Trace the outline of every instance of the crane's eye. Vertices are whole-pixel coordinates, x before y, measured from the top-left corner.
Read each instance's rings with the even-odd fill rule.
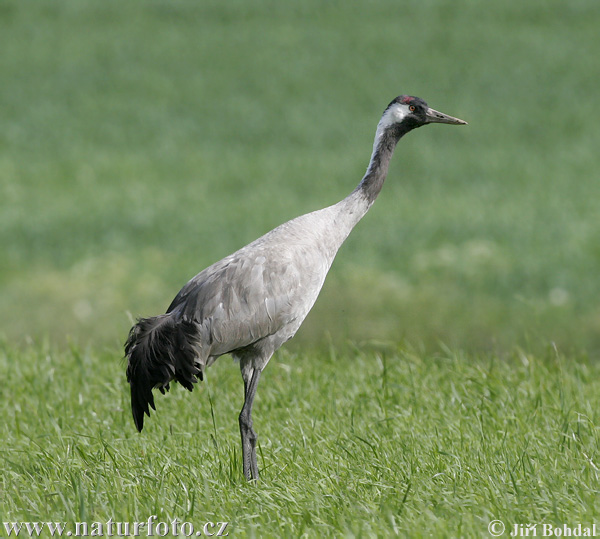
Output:
[[[410,111],[413,112],[417,109],[416,108],[414,105],[410,105],[409,108]]]

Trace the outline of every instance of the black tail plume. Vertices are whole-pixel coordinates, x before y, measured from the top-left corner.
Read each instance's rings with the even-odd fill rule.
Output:
[[[152,389],[158,387],[162,393],[169,388],[169,382],[175,380],[191,391],[198,378],[203,379],[202,365],[196,361],[198,350],[197,328],[195,323],[181,319],[177,320],[170,313],[154,317],[141,319],[132,327],[125,345],[125,355],[128,361],[126,374],[131,390],[131,402],[133,418],[137,429],[141,432],[143,427],[144,413],[150,417],[149,406],[155,410]]]

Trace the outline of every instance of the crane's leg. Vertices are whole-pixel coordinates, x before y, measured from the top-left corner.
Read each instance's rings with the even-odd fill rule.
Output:
[[[239,417],[239,421],[242,443],[243,469],[247,481],[258,480],[259,476],[256,454],[256,446],[257,436],[252,427],[252,419],[251,415],[253,402],[256,392],[261,373],[261,370],[257,368],[251,368],[247,369],[242,369],[242,375],[244,380],[245,398],[244,404]]]

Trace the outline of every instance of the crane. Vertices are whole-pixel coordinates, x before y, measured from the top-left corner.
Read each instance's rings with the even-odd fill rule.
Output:
[[[130,331],[125,346],[127,362],[126,376],[130,385],[132,414],[137,430],[142,431],[145,414],[150,416],[149,406],[156,411],[152,389],[157,388],[164,394],[173,380],[189,390],[204,376],[204,371],[222,355],[229,354],[239,361],[244,387],[244,403],[239,416],[244,476],[250,481],[259,477],[256,453],[257,435],[253,429],[252,408],[261,374],[275,351],[296,333],[315,302],[338,250],[353,228],[369,209],[382,188],[393,152],[399,139],[411,130],[430,123],[463,125],[467,122],[431,109],[423,99],[401,94],[387,106],[377,126],[372,154],[366,173],[356,188],[345,198],[336,204],[295,218],[277,227],[256,240],[198,273],[178,293],[164,314],[147,318],[140,318]]]

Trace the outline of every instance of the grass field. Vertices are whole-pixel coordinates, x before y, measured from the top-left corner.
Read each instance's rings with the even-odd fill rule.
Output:
[[[0,405],[5,441],[0,454],[0,515],[3,520],[146,520],[151,514],[201,523],[208,519],[228,519],[234,536],[488,536],[487,523],[494,517],[512,523],[600,523],[598,385],[600,342],[600,221],[598,217],[600,131],[593,113],[599,109],[600,4],[594,0],[483,3],[465,0],[282,3],[271,0],[117,2],[109,0],[20,3],[13,0],[0,3],[0,378]],[[264,481],[251,487],[241,480],[237,426],[242,390],[237,367],[225,358],[209,371],[209,381],[191,396],[179,388],[158,402],[159,409],[142,436],[133,433],[121,349],[133,318],[162,312],[180,287],[200,269],[294,216],[336,202],[353,189],[365,170],[378,117],[388,102],[400,92],[418,95],[436,109],[468,120],[469,127],[430,126],[409,135],[398,147],[383,194],[340,251],[321,296],[302,329],[265,371],[255,411]]]
[[[3,443],[0,513],[5,520],[47,521],[52,518],[70,523],[85,521],[146,521],[151,514],[168,523],[175,517],[199,526],[206,521],[230,521],[230,537],[286,537],[338,535],[383,537],[388,535],[486,537],[488,522],[500,518],[511,530],[515,523],[590,524],[597,522],[600,476],[600,363],[583,358],[565,358],[550,348],[544,356],[534,357],[521,351],[503,360],[492,357],[466,357],[450,352],[432,357],[405,349],[384,348],[356,351],[339,358],[331,352],[311,357],[282,352],[264,373],[255,408],[255,427],[259,435],[259,464],[263,476],[259,485],[245,484],[241,468],[237,416],[242,403],[242,388],[237,366],[223,358],[209,373],[208,381],[192,394],[179,387],[157,402],[158,410],[140,437],[131,426],[128,400],[115,356],[77,349],[59,353],[34,347],[25,353],[4,347],[0,359],[0,370],[4,384],[1,412],[9,427]]]

